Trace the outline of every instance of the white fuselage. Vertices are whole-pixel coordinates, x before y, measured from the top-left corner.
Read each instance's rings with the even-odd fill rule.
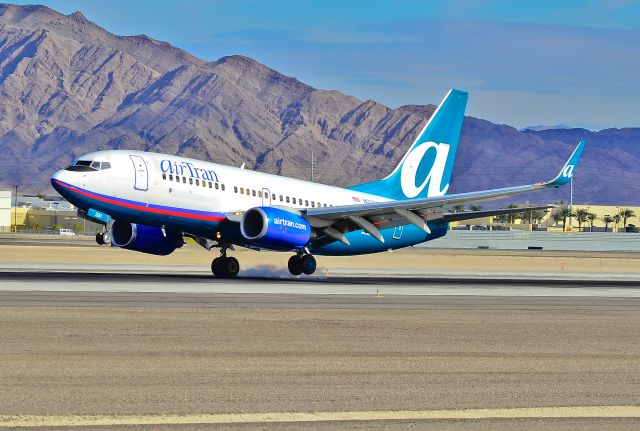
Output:
[[[158,205],[176,208],[224,213],[242,211],[258,206],[279,206],[297,209],[349,205],[386,201],[383,197],[327,185],[243,169],[198,160],[163,154],[133,151],[113,150],[92,153],[82,156],[81,160],[108,162],[111,168],[92,172],[75,172],[63,170],[55,174],[54,179],[91,192],[116,198],[138,202],[144,205]]]

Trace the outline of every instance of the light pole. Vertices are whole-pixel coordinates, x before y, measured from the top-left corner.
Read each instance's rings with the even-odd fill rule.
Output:
[[[570,209],[569,216],[569,225],[572,226],[573,205],[573,196],[574,198],[573,189],[573,177],[571,177],[570,180],[570,200],[569,211]]]
[[[310,149],[308,153],[306,154],[310,156],[311,163],[310,164],[310,181],[313,182],[314,180],[314,166],[315,168],[314,159],[314,153],[313,149]],[[307,152],[303,149],[302,151],[305,152]]]
[[[54,225],[56,229],[58,228],[57,223],[57,214],[59,202],[53,202],[54,210]]]
[[[15,188],[14,207],[14,232],[18,233],[17,232],[17,205],[18,191],[19,185],[13,185],[14,190]]]

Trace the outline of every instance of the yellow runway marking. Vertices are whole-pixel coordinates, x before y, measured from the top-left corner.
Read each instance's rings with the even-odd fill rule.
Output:
[[[497,419],[550,418],[640,418],[640,406],[579,406],[577,407],[545,407],[523,408],[485,409],[407,411],[360,411],[301,413],[259,413],[237,414],[200,414],[178,415],[143,415],[49,416],[22,416],[0,415],[0,428],[19,427],[32,427],[43,426],[48,427],[150,425],[215,424],[254,423],[322,422],[339,421],[378,421],[411,420]]]

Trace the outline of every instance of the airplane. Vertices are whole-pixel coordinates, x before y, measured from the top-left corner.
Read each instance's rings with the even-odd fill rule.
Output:
[[[455,212],[448,208],[469,203],[504,198],[522,193],[560,187],[571,180],[586,142],[580,142],[556,177],[551,180],[527,185],[447,195],[468,97],[466,92],[451,88],[402,159],[388,176],[380,180],[343,188],[165,154],[123,150],[98,151],[81,156],[66,168],[55,173],[51,179],[52,187],[77,208],[80,216],[103,224],[104,230],[95,236],[98,243],[156,255],[168,255],[184,244],[184,237],[189,237],[208,251],[218,247],[221,255],[212,260],[211,269],[215,276],[221,278],[237,277],[240,267],[238,260],[227,253],[238,246],[260,251],[266,250],[293,253],[288,262],[288,269],[292,275],[313,274],[317,266],[315,255],[347,256],[381,252],[415,245],[444,236],[448,232],[450,222],[523,211],[523,208],[462,212]]]

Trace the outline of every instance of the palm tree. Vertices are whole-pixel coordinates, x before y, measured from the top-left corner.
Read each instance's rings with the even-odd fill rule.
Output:
[[[636,215],[634,211],[628,208],[624,208],[620,209],[619,214],[623,221],[623,231],[627,232],[626,231],[627,225],[627,220],[630,218],[635,218]]]
[[[615,221],[614,217],[613,217],[610,215],[606,215],[601,219],[605,224],[605,233],[606,231],[607,233],[609,224],[614,223]]]
[[[562,222],[563,226],[563,232],[567,231],[566,230],[566,219],[572,215],[572,213],[569,207],[565,206],[564,206],[559,209],[558,213],[561,217]]]
[[[496,223],[508,223],[509,219],[508,220],[508,215],[504,214],[500,214],[502,215],[497,215],[493,217],[493,222]]]
[[[578,223],[578,231],[581,232],[582,230],[582,224],[586,222],[588,220],[588,216],[589,212],[587,209],[581,208],[575,211],[574,215]]]
[[[512,213],[508,214],[510,224],[514,224],[515,222],[516,216],[519,214],[515,213]],[[509,209],[518,208],[518,204],[512,203],[510,204],[508,204],[506,208]]]
[[[587,214],[587,218],[590,224],[590,232],[593,232],[593,225],[594,223],[598,218],[597,214],[590,212]]]
[[[531,224],[538,224],[540,221],[544,216],[544,212],[535,210],[529,211],[529,215]]]
[[[551,217],[554,222],[555,226],[556,225],[562,221],[563,221],[563,215],[558,212],[554,212],[556,213],[552,213]]]
[[[615,214],[613,217],[613,222],[614,220],[616,230],[618,229],[618,225],[620,222],[621,218],[620,214]]]

